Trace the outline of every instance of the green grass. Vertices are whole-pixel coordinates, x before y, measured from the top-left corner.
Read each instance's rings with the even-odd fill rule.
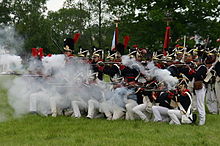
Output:
[[[108,121],[104,119],[95,119],[91,120],[83,118],[79,119],[75,119],[70,117],[65,117],[61,116],[56,118],[48,117],[43,117],[36,115],[28,115],[18,118],[12,118],[13,111],[7,103],[7,94],[6,89],[0,88],[0,113],[4,113],[7,120],[0,123],[0,145],[60,145],[93,145],[97,146],[110,145],[140,145],[197,145],[220,145],[220,116],[216,115],[207,115],[207,121],[206,125],[202,126],[188,125],[176,126],[163,123],[151,123],[153,122],[146,123],[142,121],[127,121],[123,120],[113,121]]]

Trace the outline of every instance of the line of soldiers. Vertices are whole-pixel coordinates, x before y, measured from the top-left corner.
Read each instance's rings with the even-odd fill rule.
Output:
[[[79,97],[71,101],[71,105],[70,110],[66,110],[63,114],[68,115],[68,113],[77,118],[81,117],[82,111],[87,113],[86,117],[91,119],[103,115],[109,120],[115,120],[124,117],[128,120],[141,119],[145,121],[150,121],[161,122],[165,121],[171,124],[191,123],[195,122],[195,118],[193,115],[193,111],[197,110],[199,114],[199,125],[204,125],[206,120],[205,103],[210,113],[215,114],[219,114],[220,112],[220,86],[220,70],[219,53],[215,50],[205,51],[199,48],[193,49],[187,52],[186,48],[182,49],[180,45],[172,51],[169,55],[165,56],[155,53],[150,53],[145,49],[140,49],[136,46],[128,55],[129,57],[134,59],[139,62],[145,67],[152,60],[157,68],[164,69],[170,71],[171,75],[179,79],[179,83],[177,84],[175,89],[170,90],[169,91],[165,82],[157,80],[156,78],[144,75],[137,66],[129,67],[122,64],[123,49],[118,48],[118,50],[108,55],[104,61],[102,50],[94,51],[92,57],[88,59],[88,50],[81,51],[76,55],[71,54],[73,51],[68,43],[64,43],[65,58],[67,66],[75,62],[70,62],[74,56],[80,57],[84,62],[90,64],[95,74],[88,84],[84,87],[88,95],[83,95],[90,98],[83,98]],[[106,85],[103,81],[103,75],[109,76],[112,83]],[[56,103],[52,102],[52,112],[53,116],[57,115],[57,110]],[[101,83],[104,87],[99,87]],[[98,95],[100,97],[94,97]]]

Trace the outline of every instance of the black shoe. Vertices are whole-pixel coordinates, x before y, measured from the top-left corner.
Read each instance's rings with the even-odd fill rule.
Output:
[[[39,114],[35,111],[31,111],[32,112],[28,112],[30,113],[28,114],[37,115]]]

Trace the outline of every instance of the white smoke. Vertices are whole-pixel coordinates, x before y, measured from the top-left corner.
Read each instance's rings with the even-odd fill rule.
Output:
[[[4,27],[0,27],[0,54],[6,53],[7,54],[16,54],[20,53],[23,49],[24,41],[22,37],[16,32],[14,27],[12,26],[2,26]]]
[[[15,54],[20,53],[23,48],[24,42],[22,38],[17,34],[13,26],[4,26],[4,27],[0,27],[0,73],[3,72],[12,72],[16,71],[21,70],[22,67],[21,62],[22,61],[20,56],[16,56]]]
[[[70,62],[65,64],[66,59],[64,55],[52,55],[52,57],[45,57],[40,61],[36,61],[34,65],[31,60],[31,65],[35,67],[38,66],[41,71],[42,69],[43,76],[35,76],[33,77],[25,75],[20,77],[15,78],[10,86],[8,95],[9,103],[14,110],[16,115],[20,115],[25,114],[31,111],[31,107],[33,110],[32,104],[37,106],[36,108],[38,112],[44,115],[50,114],[54,108],[60,109],[71,108],[71,101],[82,101],[87,104],[90,99],[94,99],[100,102],[111,101],[111,103],[123,107],[125,103],[123,98],[115,95],[119,94],[111,90],[111,85],[107,83],[101,81],[91,84],[92,79],[91,66],[75,56]],[[139,70],[144,74],[148,76],[156,77],[159,81],[163,81],[167,83],[169,89],[173,89],[178,81],[177,79],[171,76],[169,71],[160,69],[155,67],[153,63],[149,63],[146,69],[142,64],[141,64],[132,59],[122,56],[122,63],[132,68],[133,67]],[[34,100],[34,104],[30,102]],[[130,93],[129,90],[126,94]]]
[[[20,56],[13,55],[7,54],[0,54],[0,73],[5,72],[3,73],[8,72],[13,72],[18,71],[22,69],[22,60]]]
[[[44,77],[36,77],[24,76],[14,79],[13,83],[9,90],[9,102],[15,111],[15,115],[20,115],[28,113],[30,110],[30,100],[36,100],[37,104],[37,108],[38,112],[44,115],[50,114],[52,112],[50,107],[57,106],[57,108],[70,108],[71,101],[77,100],[81,100],[87,103],[89,99],[95,99],[101,102],[105,100],[106,97],[112,97],[110,96],[105,96],[105,93],[111,93],[110,85],[101,81],[95,84],[88,84],[91,79],[91,68],[89,64],[85,63],[75,56],[70,63],[66,67],[65,63],[65,59],[64,55],[52,55],[52,57],[46,57],[42,59],[42,68]]]
[[[149,62],[147,66],[148,67],[144,67],[141,63],[136,61],[135,58],[130,58],[129,56],[125,55],[126,56],[122,56],[122,64],[131,68],[137,69],[138,70],[147,77],[149,76],[151,77],[155,77],[158,81],[163,82],[165,82],[167,85],[169,90],[174,89],[178,82],[178,79],[170,75],[172,74],[166,69],[161,69],[155,66],[153,62]]]
[[[13,26],[1,26],[0,29],[0,75],[1,73],[0,77],[3,82],[1,80],[1,84],[0,88],[4,89],[6,88],[7,89],[11,87],[11,81],[12,77],[9,77],[1,74],[12,72],[14,72],[21,71],[23,67],[22,66],[22,61],[21,57],[16,55],[18,53],[20,53],[23,48],[24,41],[23,40],[16,32]],[[10,117],[8,111],[3,109],[0,113],[0,121],[3,121]],[[4,98],[6,97],[1,97],[1,99]],[[17,93],[19,94],[19,89]],[[3,103],[6,104],[8,103]]]
[[[122,56],[122,64],[129,67],[133,69],[135,69],[139,71],[143,74],[146,74],[146,70],[144,66],[139,62],[136,61],[135,58],[131,58],[127,55],[123,55],[125,56]]]
[[[161,69],[155,66],[153,62],[149,62],[147,66],[148,70],[149,68],[148,72],[148,76],[149,75],[152,77],[156,77],[157,80],[161,82],[165,82],[167,85],[169,90],[174,89],[175,89],[175,87],[178,83],[178,79],[172,76],[171,75],[170,71],[169,71],[166,69]]]

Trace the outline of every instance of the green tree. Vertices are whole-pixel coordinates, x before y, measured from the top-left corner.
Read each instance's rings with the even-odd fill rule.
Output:
[[[79,42],[80,45],[84,45],[86,46],[88,41],[87,38],[84,37],[85,28],[88,17],[89,19],[89,14],[85,11],[81,9],[81,10],[77,8],[63,8],[56,12],[49,12],[48,14],[48,18],[46,18],[50,21],[52,30],[54,34],[52,35],[55,37],[56,37],[59,43],[60,44],[64,43],[62,41],[65,37],[69,37],[73,38],[74,33],[80,33],[81,35]],[[78,47],[76,46],[75,46],[76,48]]]
[[[12,0],[2,0],[0,3],[0,24],[7,24],[11,23],[11,19],[10,15],[12,12],[12,8],[11,6]]]
[[[47,20],[45,18],[46,6],[45,8],[46,0],[16,0],[13,6],[14,10],[13,15],[14,15],[13,20],[15,24],[15,27],[19,34],[22,35],[25,40],[25,44],[24,49],[25,47],[24,53],[32,51],[31,50],[31,48],[36,47],[41,47],[45,48],[45,52],[49,54],[48,48],[49,50],[50,45],[48,45],[50,32],[48,32],[49,24]]]
[[[174,42],[179,38],[185,35],[190,36],[197,34],[205,37],[213,35],[214,38],[220,31],[214,32],[210,29],[213,27],[218,28],[219,26],[216,20],[219,15],[219,0],[203,0],[205,1],[189,0],[176,1],[168,0],[164,1],[142,0],[127,0],[126,2],[123,0],[116,0],[114,1],[108,0],[109,7],[113,13],[119,15],[122,21],[121,26],[125,34],[126,33],[130,33],[132,37],[132,41],[136,42],[142,46],[147,46],[151,48],[156,46],[157,47],[162,47],[162,45],[165,29],[166,23],[164,20],[168,12],[173,20],[170,24],[171,26],[171,31],[172,41],[171,45],[175,45]],[[136,30],[134,31],[128,31],[130,30]]]

